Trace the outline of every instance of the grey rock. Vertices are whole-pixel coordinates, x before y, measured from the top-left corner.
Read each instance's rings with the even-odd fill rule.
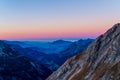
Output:
[[[69,59],[56,71],[50,76],[45,80],[120,80],[120,23],[119,23],[117,24],[116,24],[110,29],[105,33],[97,38],[86,50],[87,51],[82,52],[82,53],[75,56]]]

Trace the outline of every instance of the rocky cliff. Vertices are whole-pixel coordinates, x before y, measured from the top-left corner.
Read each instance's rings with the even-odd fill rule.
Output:
[[[50,76],[46,79],[49,80],[120,80],[120,24],[116,24],[104,34],[98,37],[85,51],[80,54],[77,55],[69,59],[56,71]]]

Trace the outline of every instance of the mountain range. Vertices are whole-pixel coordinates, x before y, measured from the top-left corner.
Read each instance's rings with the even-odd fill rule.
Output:
[[[19,55],[17,51],[13,49],[7,44],[3,41],[0,41],[0,80],[42,80],[46,78],[46,75],[47,77],[49,72],[49,74],[53,72],[52,71],[46,68],[44,65],[37,63],[33,60],[29,58],[22,55]]]
[[[57,70],[67,59],[79,53],[80,52],[84,51],[91,42],[93,42],[93,39],[84,39],[86,40],[81,39],[81,40],[74,42],[66,41],[62,40],[58,40],[53,42],[39,42],[21,41],[0,41],[0,76],[1,74],[0,79],[3,80],[44,80],[53,72]],[[55,51],[50,51],[53,50]],[[80,48],[82,49],[79,49]],[[71,52],[73,53],[70,53]]]
[[[48,42],[20,41],[10,41],[0,40],[0,80],[50,80],[120,80],[120,23],[116,24],[110,29],[106,32],[94,40],[95,39],[81,39],[77,41],[73,42],[61,40],[59,40],[52,42]]]

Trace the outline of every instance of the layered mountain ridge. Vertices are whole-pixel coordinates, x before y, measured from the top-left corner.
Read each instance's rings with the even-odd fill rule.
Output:
[[[116,24],[104,34],[98,37],[86,50],[87,51],[82,52],[82,53],[75,56],[69,59],[56,71],[50,76],[46,79],[49,80],[120,80],[120,23]]]
[[[10,41],[0,40],[0,80],[44,80],[54,71],[58,69],[67,59],[76,54],[80,51],[82,51],[87,48],[87,46],[94,40],[90,39],[85,39],[87,40],[82,40],[74,42],[70,42],[61,40],[59,40],[49,43],[47,41],[46,43],[38,42],[30,42],[14,41]],[[49,47],[50,45],[50,50],[53,50],[57,49],[61,51],[59,54],[56,50],[55,52],[57,53],[53,53],[47,54],[43,52],[42,51],[39,47],[40,46],[42,46],[43,44],[43,47]],[[73,52],[72,54],[68,54],[69,52]],[[79,50],[80,46],[82,48]],[[49,46],[45,44],[49,44]],[[60,50],[64,49],[63,50],[63,51]],[[35,46],[36,44],[36,48]]]
[[[53,72],[54,71],[58,69],[67,59],[79,53],[80,52],[81,52],[87,48],[88,46],[94,39],[81,39],[78,41],[73,42],[69,41],[59,40],[52,42],[42,42],[30,41],[32,42],[28,41],[3,41],[6,43],[10,45],[10,47],[17,51],[20,54],[18,55],[22,55],[32,59],[39,63],[39,61],[41,65],[42,64]],[[48,47],[48,49],[42,49],[41,51],[41,48],[45,48],[44,47]],[[49,52],[50,51],[49,55],[47,52]],[[51,52],[55,52],[56,53],[51,53]],[[41,46],[43,45],[43,47]]]
[[[20,55],[15,49],[11,48],[11,46],[7,44],[3,41],[0,41],[0,80],[42,80],[46,78],[46,76],[49,76],[47,75],[52,73],[53,72],[44,66],[44,65],[37,63],[33,60],[24,56]]]

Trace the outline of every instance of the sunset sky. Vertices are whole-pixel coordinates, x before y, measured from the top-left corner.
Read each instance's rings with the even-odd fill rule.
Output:
[[[95,38],[101,34],[102,34],[108,29],[114,25],[114,24],[119,22],[120,20],[120,0],[0,0],[0,39],[13,40],[20,40],[24,39],[28,40],[33,39],[42,39],[61,38]]]

